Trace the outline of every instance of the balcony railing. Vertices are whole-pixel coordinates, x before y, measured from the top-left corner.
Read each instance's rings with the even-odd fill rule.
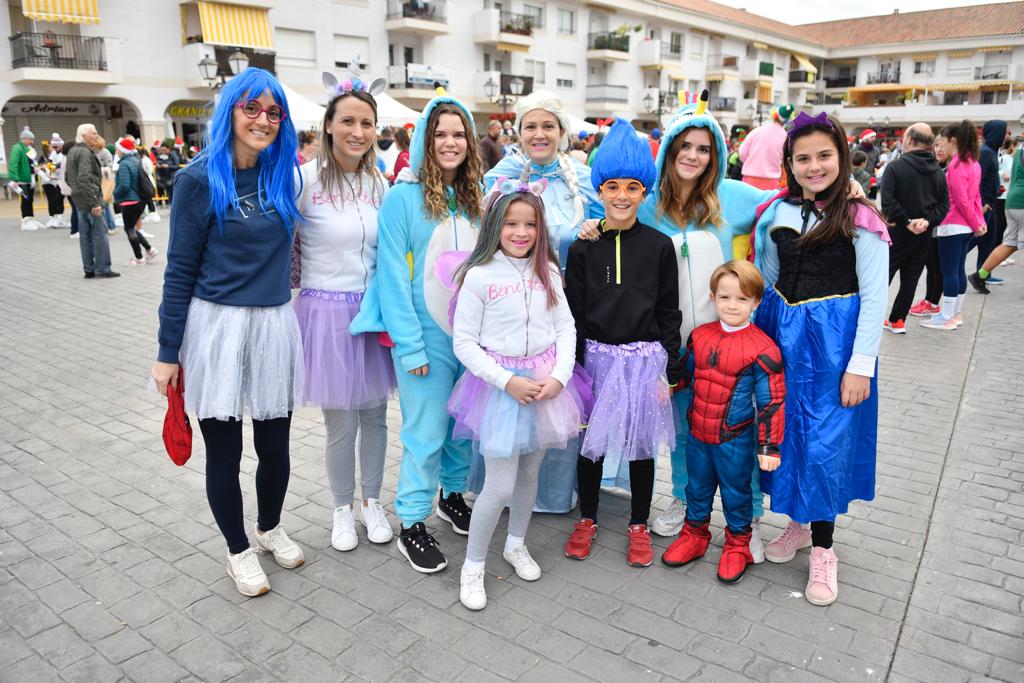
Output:
[[[856,78],[848,75],[843,77],[826,77],[824,80],[827,88],[842,87],[854,87]]]
[[[386,19],[390,20],[406,18],[446,23],[446,2],[442,0],[433,0],[429,3],[422,0],[405,1],[401,0],[388,0]]]
[[[814,83],[814,75],[809,72],[804,70],[797,70],[795,71],[790,71],[789,76],[789,83]]]
[[[249,58],[249,66],[261,68],[266,70],[272,73],[276,73],[275,62],[275,54],[266,52],[258,52],[250,48],[240,48],[243,53]],[[214,57],[218,65],[218,72],[229,76],[233,73],[229,63],[229,56],[235,52],[237,48],[221,46],[214,46]]]
[[[534,28],[540,28],[535,25],[534,18],[527,15],[502,11],[499,16],[499,31],[507,33],[511,33],[526,36],[532,36]]]
[[[737,98],[733,97],[713,97],[710,101],[710,106],[713,112],[720,111],[724,111],[735,112],[737,105]]]
[[[675,61],[680,61],[682,58],[682,45],[678,44],[674,44],[667,42],[662,42],[661,47],[661,54],[663,58]]]
[[[449,88],[449,76],[450,70],[446,68],[436,68],[430,65],[411,63],[403,66],[391,66],[388,70],[388,84],[390,88],[399,89],[422,89],[432,92],[438,85]]]
[[[588,34],[588,50],[614,50],[628,53],[630,44],[629,38],[628,34],[624,35],[614,32],[596,32]]]
[[[1009,65],[992,65],[990,66],[975,67],[974,72],[974,79],[976,80],[1007,79],[1009,74]]]
[[[628,87],[624,85],[595,84],[586,86],[586,101],[613,102],[628,102],[629,96]]]
[[[19,33],[10,37],[12,68],[32,67],[108,71],[104,38],[48,33]]]
[[[890,71],[881,71],[868,74],[867,81],[868,84],[875,84],[896,83],[900,83],[900,74],[899,70],[894,70]]]
[[[709,57],[707,69],[711,71],[718,70],[739,70],[739,59],[737,56],[716,54]]]

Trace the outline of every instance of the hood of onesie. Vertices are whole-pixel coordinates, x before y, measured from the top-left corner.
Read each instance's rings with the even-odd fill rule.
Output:
[[[1007,128],[1007,122],[1002,120],[991,120],[984,123],[982,131],[984,143],[993,150],[999,150],[1003,145]]]
[[[651,193],[657,202],[666,157],[675,139],[686,130],[693,127],[702,127],[709,130],[715,142],[718,158],[718,184],[724,179],[727,169],[728,144],[720,125],[708,109],[708,91],[704,89],[699,98],[688,98],[685,93],[680,93],[679,98],[682,103],[690,99],[695,100],[680,107],[667,127],[660,142],[660,148],[656,160],[657,178],[656,183]]]
[[[429,117],[435,108],[443,104],[451,104],[461,109],[469,122],[470,130],[466,131],[468,135],[476,136],[476,130],[472,115],[467,107],[459,100],[447,94],[443,88],[438,88],[436,96],[428,102],[416,122],[409,149],[410,157],[409,162],[411,172],[418,177],[426,151],[425,146],[425,138],[427,131]]]

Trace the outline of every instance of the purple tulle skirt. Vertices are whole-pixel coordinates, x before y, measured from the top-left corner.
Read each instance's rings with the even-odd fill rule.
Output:
[[[377,334],[350,335],[349,323],[359,311],[362,293],[302,289],[294,304],[302,337],[306,376],[303,403],[330,409],[352,410],[378,406],[386,402],[396,384],[394,370],[389,351],[378,343]]]
[[[672,446],[676,432],[666,375],[667,354],[661,344],[656,342],[643,342],[615,345],[586,340],[584,366],[593,378],[594,402],[580,454],[594,461],[605,455],[607,468],[619,462],[655,458],[661,445]]]
[[[584,369],[577,366],[569,383],[557,397],[523,406],[503,390],[487,383],[469,372],[465,372],[455,386],[448,403],[448,411],[455,419],[452,436],[457,439],[471,439],[485,457],[511,457],[554,448],[565,448],[568,442],[577,436],[586,419],[592,398],[590,378]],[[539,380],[548,377],[555,364],[556,356],[555,345],[540,354],[527,357],[511,357],[487,352],[498,364],[517,375]]]

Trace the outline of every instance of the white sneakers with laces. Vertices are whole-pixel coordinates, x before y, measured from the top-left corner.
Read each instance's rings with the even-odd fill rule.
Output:
[[[525,545],[518,545],[509,549],[505,549],[503,553],[503,558],[512,565],[517,576],[524,581],[537,581],[541,576],[541,570],[539,566],[533,559]]]
[[[253,597],[267,593],[270,589],[269,581],[260,564],[256,548],[250,547],[241,553],[235,554],[228,553],[228,574],[234,581],[237,589],[242,595]]]
[[[681,531],[685,521],[685,504],[680,498],[673,498],[672,502],[668,508],[650,524],[650,531],[660,536],[670,537],[678,535]]]
[[[352,550],[357,546],[358,542],[355,526],[355,517],[351,505],[335,507],[333,517],[333,525],[331,539],[331,544],[334,549],[341,551],[348,551]]]
[[[485,608],[487,601],[487,597],[484,583],[485,569],[466,569],[465,566],[462,570],[460,580],[460,601],[467,608],[471,610],[478,611]]]
[[[368,540],[378,544],[388,543],[393,537],[393,530],[379,499],[368,498],[365,505],[361,506],[361,522],[366,529]]]
[[[257,523],[255,527],[255,540],[256,546],[260,551],[272,553],[276,562],[284,568],[291,569],[301,566],[304,562],[304,554],[300,547],[288,537],[282,525],[278,524],[275,528],[265,532],[261,532]]]

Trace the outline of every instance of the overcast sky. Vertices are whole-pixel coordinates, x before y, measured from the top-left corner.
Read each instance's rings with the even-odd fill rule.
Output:
[[[896,7],[902,12],[907,12],[968,5],[973,3],[963,0],[831,0],[831,2],[814,3],[789,0],[717,0],[717,2],[792,24],[799,24],[874,15],[891,14]]]

